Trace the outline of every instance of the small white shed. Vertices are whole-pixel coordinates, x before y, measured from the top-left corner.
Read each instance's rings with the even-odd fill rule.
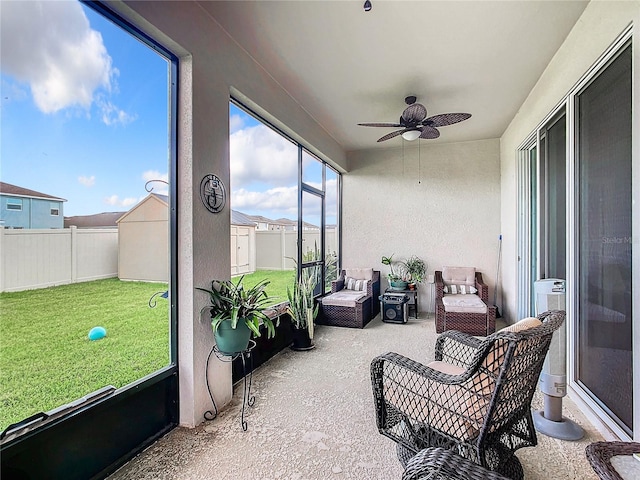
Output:
[[[122,280],[146,281],[169,282],[169,211],[168,196],[152,193],[117,220],[118,228],[118,277]]]

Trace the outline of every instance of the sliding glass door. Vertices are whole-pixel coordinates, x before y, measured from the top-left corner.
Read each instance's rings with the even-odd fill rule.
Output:
[[[632,63],[631,48],[629,45],[588,85],[576,95],[577,239],[577,309],[576,380],[589,396],[630,435],[633,424],[632,393],[633,387],[632,364],[632,186],[631,124],[632,101],[631,74]]]

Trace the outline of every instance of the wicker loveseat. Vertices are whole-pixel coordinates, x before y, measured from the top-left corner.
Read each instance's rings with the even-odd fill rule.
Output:
[[[441,333],[447,330],[456,330],[474,335],[485,336],[495,332],[496,306],[489,304],[488,299],[489,294],[488,287],[483,281],[482,274],[476,271],[474,267],[444,267],[442,271],[435,271],[435,288],[436,332]]]
[[[514,479],[523,479],[523,469],[514,453],[519,448],[537,445],[537,439],[531,413],[531,402],[553,333],[564,321],[565,311],[550,311],[533,318],[525,319],[483,339],[456,331],[447,331],[438,337],[435,349],[435,361],[424,365],[395,353],[388,353],[375,358],[370,365],[377,425],[380,432],[396,442],[400,461],[406,466],[408,461],[421,450],[430,447],[444,447],[489,470]]]
[[[319,299],[320,307],[320,314],[315,323],[327,325],[357,328],[362,328],[379,313],[379,305],[378,298],[380,294],[380,272],[370,268],[342,269],[340,277],[332,282],[331,294]]]

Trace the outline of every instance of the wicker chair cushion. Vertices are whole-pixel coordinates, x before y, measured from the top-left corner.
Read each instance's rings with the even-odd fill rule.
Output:
[[[479,382],[476,388],[483,394],[487,394],[493,391],[496,378],[502,365],[507,348],[508,342],[502,339],[497,339],[492,349],[487,355],[483,363],[483,367],[480,371],[478,375]],[[540,326],[542,323],[537,317],[527,317],[513,324],[503,328],[498,332],[507,332],[516,333]]]
[[[472,313],[487,314],[487,305],[482,301],[478,295],[472,294],[457,294],[453,295],[446,295],[441,298],[446,312]]]
[[[460,285],[462,284],[470,286],[475,286],[475,274],[476,270],[475,267],[453,267],[445,266],[442,271],[442,278],[444,283],[448,285],[455,284]]]
[[[451,294],[473,294],[477,293],[477,289],[475,287],[463,284],[464,285],[458,285],[454,284],[446,285],[445,283],[443,290],[444,293]]]
[[[476,395],[470,387],[472,380],[461,385],[453,385],[440,383],[432,381],[413,372],[405,374],[402,378],[397,379],[398,384],[389,384],[385,393],[386,400],[399,411],[406,411],[405,393],[409,388],[415,395],[411,404],[412,416],[417,422],[427,424],[451,436],[465,440],[469,440],[477,436],[484,420],[490,396]],[[441,365],[446,362],[432,362],[428,366],[444,373],[450,374],[459,367],[452,365]],[[461,412],[461,406],[467,407]]]
[[[373,280],[373,268],[353,268],[349,269],[345,269],[345,277],[351,277],[356,279]]]
[[[356,306],[356,302],[367,295],[367,291],[347,290],[341,290],[325,297],[321,300],[323,305],[340,306],[345,307],[349,307],[353,308]]]
[[[363,291],[367,291],[367,286],[368,280],[352,278],[353,277],[346,277],[344,285],[344,288],[348,290]]]

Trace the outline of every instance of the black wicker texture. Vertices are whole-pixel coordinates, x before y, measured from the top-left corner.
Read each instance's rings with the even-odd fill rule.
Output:
[[[461,457],[452,451],[444,448],[434,448],[433,447],[422,450],[409,461],[402,476],[402,480],[509,480],[509,478],[486,469],[473,462]]]
[[[473,335],[482,336],[487,336],[495,331],[495,323],[497,312],[496,306],[489,304],[488,295],[489,297],[488,286],[484,282],[481,272],[475,272],[475,286],[477,290],[477,294],[480,298],[487,306],[487,313],[449,312],[446,311],[442,299],[444,295],[444,283],[441,271],[435,271],[435,294],[436,332],[441,333],[448,330],[456,330]]]
[[[531,415],[531,402],[553,333],[564,321],[565,311],[551,311],[539,315],[542,325],[518,333],[499,331],[482,340],[458,331],[448,331],[437,337],[435,359],[459,367],[461,374],[447,374],[393,352],[376,357],[371,363],[371,372],[377,425],[380,432],[398,443],[399,459],[405,464],[407,460],[424,448],[441,447],[454,450],[459,455],[485,468],[515,479],[523,479],[522,467],[514,453],[519,448],[537,445],[537,439]]]
[[[586,457],[594,470],[601,480],[624,480],[615,470],[611,462],[612,456],[625,455],[631,455],[634,453],[640,453],[640,443],[634,442],[626,442],[619,441],[615,442],[595,442],[588,445],[585,450]]]
[[[380,309],[378,298],[380,294],[380,272],[374,270],[372,280],[368,281],[367,286],[367,295],[356,302],[354,307],[327,305],[320,300],[320,313],[315,321],[318,324],[354,328],[363,328],[379,313]],[[336,280],[332,281],[332,288],[331,293],[335,293],[343,289],[346,276],[346,271],[342,269],[340,277]]]

